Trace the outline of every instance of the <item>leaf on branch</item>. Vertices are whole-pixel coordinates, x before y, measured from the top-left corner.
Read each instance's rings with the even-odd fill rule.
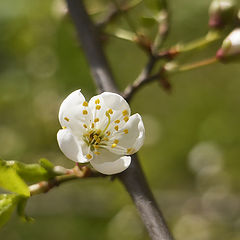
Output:
[[[23,197],[21,198],[20,198],[17,204],[17,213],[19,217],[23,220],[27,222],[32,222],[34,219],[30,217],[25,214],[25,210],[28,198]]]
[[[26,182],[30,182],[31,183],[40,181],[47,180],[52,177],[53,177],[54,174],[52,170],[53,169],[53,165],[46,159],[40,159],[40,164],[26,164],[21,162],[15,161],[6,161],[0,160],[1,161],[5,162],[6,166],[10,167],[15,170],[20,177]]]
[[[12,213],[16,205],[19,198],[19,196],[15,194],[0,194],[0,228],[8,221],[11,216]]]
[[[8,191],[10,191],[21,195],[28,196],[26,197],[30,196],[30,193],[28,187],[24,181],[20,177],[15,169],[9,166],[7,166],[6,162],[2,160],[0,160],[0,187]]]

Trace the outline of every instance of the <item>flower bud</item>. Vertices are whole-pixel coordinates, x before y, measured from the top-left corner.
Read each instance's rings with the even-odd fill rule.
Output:
[[[236,16],[237,8],[236,4],[234,0],[213,0],[209,8],[209,27],[217,29],[221,28],[230,23],[232,23],[233,20]]]
[[[217,52],[216,56],[218,59],[222,59],[228,57],[234,56],[240,54],[240,28],[237,28],[231,32],[225,39],[223,42],[221,47]]]

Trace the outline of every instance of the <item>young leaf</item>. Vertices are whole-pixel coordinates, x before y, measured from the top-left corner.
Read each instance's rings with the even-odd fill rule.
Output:
[[[18,195],[12,194],[0,194],[0,228],[8,221],[16,205],[19,198]]]
[[[42,158],[39,160],[39,164],[45,169],[50,172],[52,172],[54,167],[54,165],[48,160],[44,158]]]
[[[6,190],[26,196],[30,196],[30,193],[27,185],[26,184],[20,177],[17,173],[15,169],[10,167],[6,165],[4,161],[0,160],[0,187]]]
[[[48,180],[51,176],[52,178],[52,171],[48,172],[47,167],[45,168],[39,164],[26,164],[21,162],[15,161],[4,161],[6,165],[14,169],[15,169],[18,174],[24,181],[29,182],[35,182],[39,181]],[[48,166],[49,170],[51,168],[50,164],[52,164],[49,162]],[[47,165],[46,161],[48,160],[44,159],[45,166]]]
[[[17,204],[17,212],[18,216],[22,218],[25,221],[29,222],[33,221],[33,218],[30,217],[25,214],[25,209],[28,198],[24,197],[23,197],[21,198],[20,198]]]

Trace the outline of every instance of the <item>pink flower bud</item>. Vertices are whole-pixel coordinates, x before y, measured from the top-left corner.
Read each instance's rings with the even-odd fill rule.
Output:
[[[221,28],[228,24],[232,23],[237,14],[236,15],[237,8],[236,4],[234,0],[213,0],[209,8],[209,27],[217,29]]]
[[[237,28],[231,32],[225,39],[222,44],[221,48],[217,51],[216,57],[219,59],[222,59],[226,57],[234,56],[238,54],[240,54],[240,28]]]

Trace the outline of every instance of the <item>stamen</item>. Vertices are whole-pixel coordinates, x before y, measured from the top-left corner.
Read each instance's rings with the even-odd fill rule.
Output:
[[[109,141],[109,138],[105,137],[102,139],[105,141]]]
[[[63,125],[62,129],[66,129],[68,127],[64,126]]]
[[[110,134],[110,131],[108,131],[106,132],[107,136],[110,136],[111,132]]]
[[[98,151],[94,152],[94,154],[99,155],[100,155],[100,152],[96,152]]]
[[[95,101],[95,104],[99,104],[100,102],[99,98],[98,100],[97,98]]]
[[[133,149],[132,148],[128,148],[127,151],[128,155],[129,154],[131,153]]]
[[[108,118],[108,122],[107,125],[103,131],[103,133],[106,131],[110,124],[111,120],[111,119],[110,115],[108,111],[105,112],[107,113],[105,113]]]
[[[96,140],[97,143],[100,143],[101,142],[101,138],[98,137]]]
[[[111,147],[114,148],[118,145],[114,143],[114,145],[113,143]]]
[[[95,124],[97,122],[99,122],[99,118],[95,118],[94,120]]]
[[[123,131],[126,135],[128,133],[128,129],[124,129]]]
[[[101,108],[100,104],[99,106],[98,104],[96,107],[97,110],[100,110]]]
[[[83,113],[85,115],[89,114],[88,113],[88,111],[87,110],[83,110],[82,114]]]
[[[91,128],[92,128],[96,127],[94,125],[94,123],[92,123]]]
[[[117,131],[119,130],[119,129],[118,125],[117,125],[113,128]]]
[[[92,137],[96,140],[99,138],[97,137],[99,136],[95,135]]]
[[[84,101],[83,104],[83,106],[87,107],[88,106],[88,102],[86,101]]]
[[[96,132],[97,135],[100,135],[101,131],[99,128]]]
[[[97,149],[101,146],[98,145],[93,145],[94,148]]]
[[[124,120],[126,123],[129,119],[129,117],[127,116],[126,117],[125,115]]]
[[[115,120],[116,125],[117,124],[120,123],[120,120]]]
[[[69,121],[69,118],[65,117],[64,116],[64,120]]]
[[[86,156],[88,159],[92,159],[92,155],[91,154],[87,154]]]
[[[119,142],[119,140],[115,139],[114,142],[116,144],[120,143]]]
[[[82,127],[87,128],[87,125],[85,124],[82,125],[84,126]]]
[[[107,111],[111,114],[113,114],[113,110],[111,109],[110,109]]]
[[[128,115],[128,111],[126,110],[125,109],[122,113],[124,117],[125,116]]]

